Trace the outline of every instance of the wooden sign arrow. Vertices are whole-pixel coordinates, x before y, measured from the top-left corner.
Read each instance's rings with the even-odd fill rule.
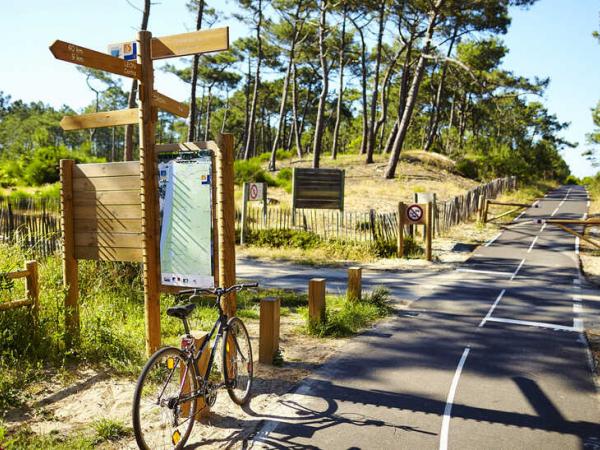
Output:
[[[58,40],[50,46],[50,50],[55,58],[76,64],[96,69],[107,71],[115,74],[133,78],[141,79],[141,66],[134,61],[127,61],[99,52]]]
[[[180,117],[187,118],[189,114],[189,107],[185,104],[179,102],[165,95],[158,92],[159,91],[153,91],[153,105],[161,109],[171,113]]]
[[[153,60],[167,58],[184,56],[219,51],[225,51],[229,49],[229,27],[224,27],[207,30],[200,30],[192,32],[161,37],[153,38],[151,47]]]
[[[70,116],[64,116],[61,121],[60,124],[63,130],[68,131],[92,128],[97,128],[135,124],[139,122],[139,113],[138,108],[132,108],[123,110],[102,112]]]

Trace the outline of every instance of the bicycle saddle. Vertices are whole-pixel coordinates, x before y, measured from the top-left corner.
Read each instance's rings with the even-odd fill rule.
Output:
[[[181,319],[186,319],[193,311],[197,305],[193,303],[182,305],[178,305],[167,309],[167,315]]]

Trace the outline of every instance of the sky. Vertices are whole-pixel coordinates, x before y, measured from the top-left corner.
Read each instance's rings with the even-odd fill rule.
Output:
[[[27,101],[42,101],[56,107],[66,104],[76,109],[83,108],[94,99],[82,76],[73,65],[53,58],[48,48],[54,40],[59,39],[99,51],[106,51],[108,44],[134,39],[142,15],[125,0],[0,0],[0,49],[4,60],[0,69],[0,90],[16,99]],[[600,99],[600,45],[590,34],[599,28],[600,0],[540,0],[527,10],[511,9],[512,25],[503,39],[510,50],[502,66],[518,75],[533,77],[550,77],[551,81],[542,101],[561,122],[570,122],[569,127],[561,136],[580,145],[576,148],[564,150],[563,156],[576,176],[592,175],[597,171],[580,154],[586,148],[585,135],[593,129],[590,110]],[[195,17],[186,10],[186,0],[155,0],[151,10],[149,28],[155,36],[174,34],[193,30]],[[185,100],[189,95],[188,88],[174,76],[156,70],[155,88],[176,99]],[[246,33],[243,27],[227,16],[235,9],[233,0],[213,1],[208,3],[228,12],[214,26],[230,25],[230,41]],[[142,0],[129,0],[134,5],[142,5]],[[128,86],[130,81],[124,79],[124,86]]]

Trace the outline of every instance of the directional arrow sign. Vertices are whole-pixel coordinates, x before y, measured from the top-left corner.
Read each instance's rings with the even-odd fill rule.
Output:
[[[153,96],[153,105],[161,109],[171,113],[180,117],[187,118],[189,114],[189,107],[185,104],[179,102],[165,95],[158,92],[159,91],[154,91]]]
[[[134,78],[141,79],[141,66],[134,61],[127,61],[99,52],[58,40],[50,46],[50,50],[55,58],[76,64],[96,69],[107,71],[115,74]]]
[[[67,131],[94,128],[98,128],[125,125],[134,124],[138,123],[139,117],[138,107],[124,110],[102,112],[71,116],[64,116],[60,123],[62,129]]]

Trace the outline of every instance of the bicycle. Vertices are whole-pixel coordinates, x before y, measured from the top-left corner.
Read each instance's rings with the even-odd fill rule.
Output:
[[[232,401],[240,406],[249,401],[253,375],[252,351],[249,335],[243,322],[237,317],[228,318],[221,306],[221,298],[230,292],[258,286],[258,283],[233,285],[228,288],[196,289],[180,292],[180,294],[192,294],[189,298],[190,302],[201,293],[215,294],[219,315],[210,331],[197,350],[195,340],[191,334],[188,319],[197,305],[193,303],[175,306],[167,309],[167,315],[182,320],[185,332],[181,342],[181,348],[167,347],[160,349],[152,355],[144,367],[138,379],[133,399],[133,428],[137,444],[141,449],[150,450],[165,448],[177,450],[183,448],[191,433],[197,412],[197,399],[203,399],[205,405],[214,406],[218,389],[226,388]],[[223,342],[221,350],[223,380],[218,382],[212,369],[219,342],[222,338]],[[204,373],[200,373],[198,363],[216,332],[216,335]]]

